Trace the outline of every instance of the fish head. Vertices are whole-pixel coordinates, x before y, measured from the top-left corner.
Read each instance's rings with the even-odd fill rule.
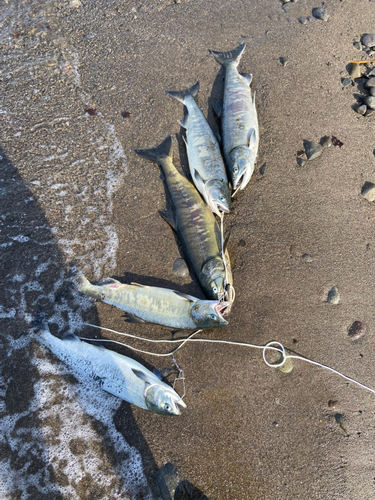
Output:
[[[235,148],[230,155],[231,165],[231,179],[233,190],[240,188],[241,190],[245,188],[249,181],[253,173],[256,157],[253,153],[249,148],[245,146],[240,146],[242,147]]]
[[[210,297],[215,300],[219,300],[223,298],[225,293],[226,282],[225,277],[225,269],[223,259],[220,257],[215,257],[208,260],[203,266],[201,271],[203,275],[203,279],[206,284],[206,289]]]
[[[222,212],[229,213],[231,208],[231,195],[228,183],[224,181],[217,179],[213,179],[204,184],[205,198],[207,203],[213,212],[220,217]]]
[[[230,306],[230,302],[221,302],[217,300],[198,300],[192,305],[191,310],[191,315],[197,327],[201,329],[206,328],[216,328],[226,326],[228,323],[223,316],[226,312],[227,308]]]
[[[144,398],[147,408],[155,413],[163,415],[181,415],[180,408],[176,405],[180,405],[186,409],[186,405],[181,398],[172,387],[170,387],[163,383],[161,384],[154,383],[145,387]]]

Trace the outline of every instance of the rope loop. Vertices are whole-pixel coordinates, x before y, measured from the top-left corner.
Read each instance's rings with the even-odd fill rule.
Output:
[[[264,346],[262,353],[264,362],[265,362],[267,366],[274,368],[278,368],[282,366],[283,366],[286,361],[287,357],[285,353],[285,349],[283,345],[280,342],[276,341],[271,341]],[[280,362],[272,363],[268,362],[266,358],[266,350],[276,350],[281,353],[282,357],[281,361]],[[281,348],[279,349],[274,347],[277,346]]]

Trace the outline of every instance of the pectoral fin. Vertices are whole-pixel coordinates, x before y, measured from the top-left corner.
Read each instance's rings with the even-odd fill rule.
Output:
[[[135,375],[146,383],[149,384],[150,384],[149,378],[147,374],[139,370],[132,368],[132,370],[134,374]]]
[[[245,75],[242,75],[244,79],[245,79],[249,86],[251,84],[252,80],[252,75],[248,74],[243,74]]]
[[[178,122],[181,126],[182,127],[186,129],[188,128],[189,118],[189,114],[186,114],[182,120],[178,121]]]
[[[165,212],[159,211],[159,213],[164,220],[172,227],[172,229],[176,231],[176,227],[174,215],[169,212]]]
[[[130,323],[135,323],[133,324],[140,323],[144,323],[146,322],[142,319],[132,314],[128,313],[126,313],[126,317],[125,322]]]
[[[221,100],[215,100],[213,104],[213,109],[216,115],[220,118],[222,114],[223,108],[223,101]]]
[[[251,128],[249,131],[247,141],[248,139],[248,146],[250,150],[254,150],[256,146],[256,133],[254,128]]]

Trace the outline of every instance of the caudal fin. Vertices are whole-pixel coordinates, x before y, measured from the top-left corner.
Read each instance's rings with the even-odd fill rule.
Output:
[[[188,96],[192,96],[194,99],[197,95],[199,90],[199,83],[198,81],[195,85],[182,91],[166,91],[167,94],[174,98],[183,103],[185,103],[185,101]]]
[[[135,150],[135,153],[142,157],[155,163],[159,163],[161,158],[169,158],[172,162],[173,156],[173,139],[170,134],[160,145],[155,148],[149,149],[139,150]]]
[[[76,289],[80,292],[85,293],[88,287],[92,286],[91,285],[90,283],[80,270],[77,268],[75,264],[71,263],[70,266],[70,278],[74,285]]]
[[[221,52],[210,50],[209,51],[215,58],[217,62],[223,66],[225,66],[232,62],[236,62],[236,67],[239,63],[243,52],[244,52],[246,46],[245,42],[239,46],[231,51],[223,52]]]

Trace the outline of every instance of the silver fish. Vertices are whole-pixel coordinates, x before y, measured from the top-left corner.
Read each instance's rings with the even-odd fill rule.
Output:
[[[166,91],[166,93],[184,104],[188,111],[184,119],[179,122],[181,126],[186,129],[186,143],[189,166],[191,175],[195,185],[212,211],[220,217],[220,212],[229,213],[231,208],[231,195],[225,168],[218,142],[203,114],[194,99],[199,91],[199,83],[197,82],[194,86],[182,91]]]
[[[253,77],[248,74],[243,76],[238,72],[237,68],[246,45],[244,43],[232,51],[224,52],[209,51],[215,58],[217,62],[225,68],[225,80],[223,105],[215,108],[216,113],[220,116],[222,111],[221,129],[222,133],[224,158],[230,176],[233,189],[244,189],[248,183],[253,173],[257,155],[259,142],[259,129],[255,101],[255,92],[252,96],[250,86]]]
[[[141,408],[150,410],[156,413],[164,415],[180,415],[180,410],[177,404],[185,408],[186,405],[174,389],[162,381],[154,374],[138,362],[132,359],[100,346],[94,346],[81,340],[74,335],[68,335],[61,340],[51,334],[48,328],[44,326],[42,331],[36,335],[36,339],[50,350],[62,361],[75,371],[87,377],[95,380],[103,390]]]
[[[174,328],[187,329],[205,329],[225,326],[229,323],[222,316],[229,304],[215,300],[202,300],[180,292],[164,288],[141,285],[135,283],[129,284],[124,284],[114,279],[107,279],[105,284],[97,285],[91,284],[82,273],[72,266],[71,271],[78,290],[108,304],[115,306],[127,313],[130,321],[154,323]]]

